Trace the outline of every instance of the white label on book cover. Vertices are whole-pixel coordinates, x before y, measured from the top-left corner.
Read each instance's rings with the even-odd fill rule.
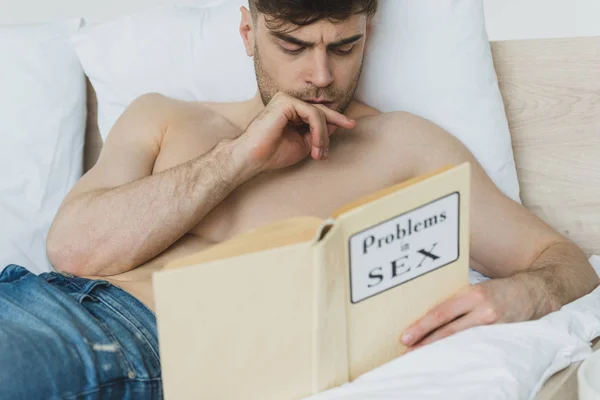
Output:
[[[349,239],[351,302],[357,303],[454,262],[459,259],[460,193],[454,193],[398,216],[356,234]]]

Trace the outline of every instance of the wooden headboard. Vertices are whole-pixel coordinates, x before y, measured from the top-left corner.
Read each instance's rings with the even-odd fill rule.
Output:
[[[510,126],[521,189],[521,197],[525,206],[564,235],[579,244],[587,254],[600,254],[600,37],[492,42],[494,60]],[[85,165],[86,171],[94,164],[101,148],[101,140],[98,132],[96,98],[89,84],[90,93],[88,100],[89,113]]]
[[[600,253],[600,37],[555,39],[497,42],[492,43],[493,55],[510,127],[521,190],[521,197],[525,206],[564,235],[580,245],[588,255]]]

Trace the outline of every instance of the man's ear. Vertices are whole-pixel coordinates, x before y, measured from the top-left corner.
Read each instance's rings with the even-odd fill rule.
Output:
[[[255,39],[254,26],[254,22],[252,16],[250,12],[246,7],[242,6],[240,9],[242,16],[239,31],[244,43],[246,50],[247,55],[251,57],[254,55],[254,49],[255,45],[254,41]]]

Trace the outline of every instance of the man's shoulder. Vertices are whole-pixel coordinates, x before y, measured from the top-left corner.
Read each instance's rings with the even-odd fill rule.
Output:
[[[383,112],[364,103],[354,100],[345,114],[354,119],[365,124],[373,125],[374,124],[401,124],[424,125],[431,124],[431,122],[419,116],[406,111],[401,111]]]
[[[207,117],[214,115],[214,111],[209,107],[201,103],[186,101],[177,99],[158,93],[146,93],[135,99],[128,107],[128,111],[140,113],[163,124],[167,124],[173,120],[180,120],[182,116],[197,115]]]
[[[225,119],[234,125],[241,129],[244,129],[247,121],[245,121],[248,105],[248,101],[242,102],[229,102],[225,103],[211,102],[199,102],[193,103],[198,106],[210,111],[214,115]]]
[[[391,149],[398,147],[402,148],[411,147],[422,149],[426,148],[444,153],[462,153],[464,150],[464,145],[453,135],[441,127],[424,117],[405,111],[397,111],[393,112],[384,112],[361,119],[356,129],[361,134],[376,135],[378,141],[384,144]]]
[[[199,123],[205,124],[218,123],[236,123],[231,117],[235,118],[237,108],[236,103],[218,103],[191,101],[181,100],[158,93],[148,93],[139,97],[130,104],[129,109],[139,115],[143,115],[147,118],[152,119],[155,123],[167,128],[180,127],[187,124],[197,125]]]
[[[379,110],[369,106],[368,105],[357,100],[354,100],[347,109],[344,114],[353,119],[359,121],[363,119],[368,118],[376,117],[382,114]]]
[[[406,111],[401,111],[383,112],[370,108],[366,109],[362,109],[358,117],[351,117],[358,121],[360,126],[367,128],[375,128],[383,133],[390,131],[396,132],[400,129],[426,129],[431,130],[433,124],[431,122],[424,118]]]

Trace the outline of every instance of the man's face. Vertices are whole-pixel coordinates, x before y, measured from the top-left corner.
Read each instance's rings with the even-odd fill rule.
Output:
[[[246,45],[252,47],[258,86],[264,105],[268,104],[274,95],[280,91],[305,101],[313,103],[320,103],[343,113],[352,101],[361,74],[367,31],[367,15],[356,15],[339,23],[333,23],[325,19],[304,27],[285,25],[276,30],[269,29],[265,23],[264,16],[259,14],[254,24],[253,37]]]

